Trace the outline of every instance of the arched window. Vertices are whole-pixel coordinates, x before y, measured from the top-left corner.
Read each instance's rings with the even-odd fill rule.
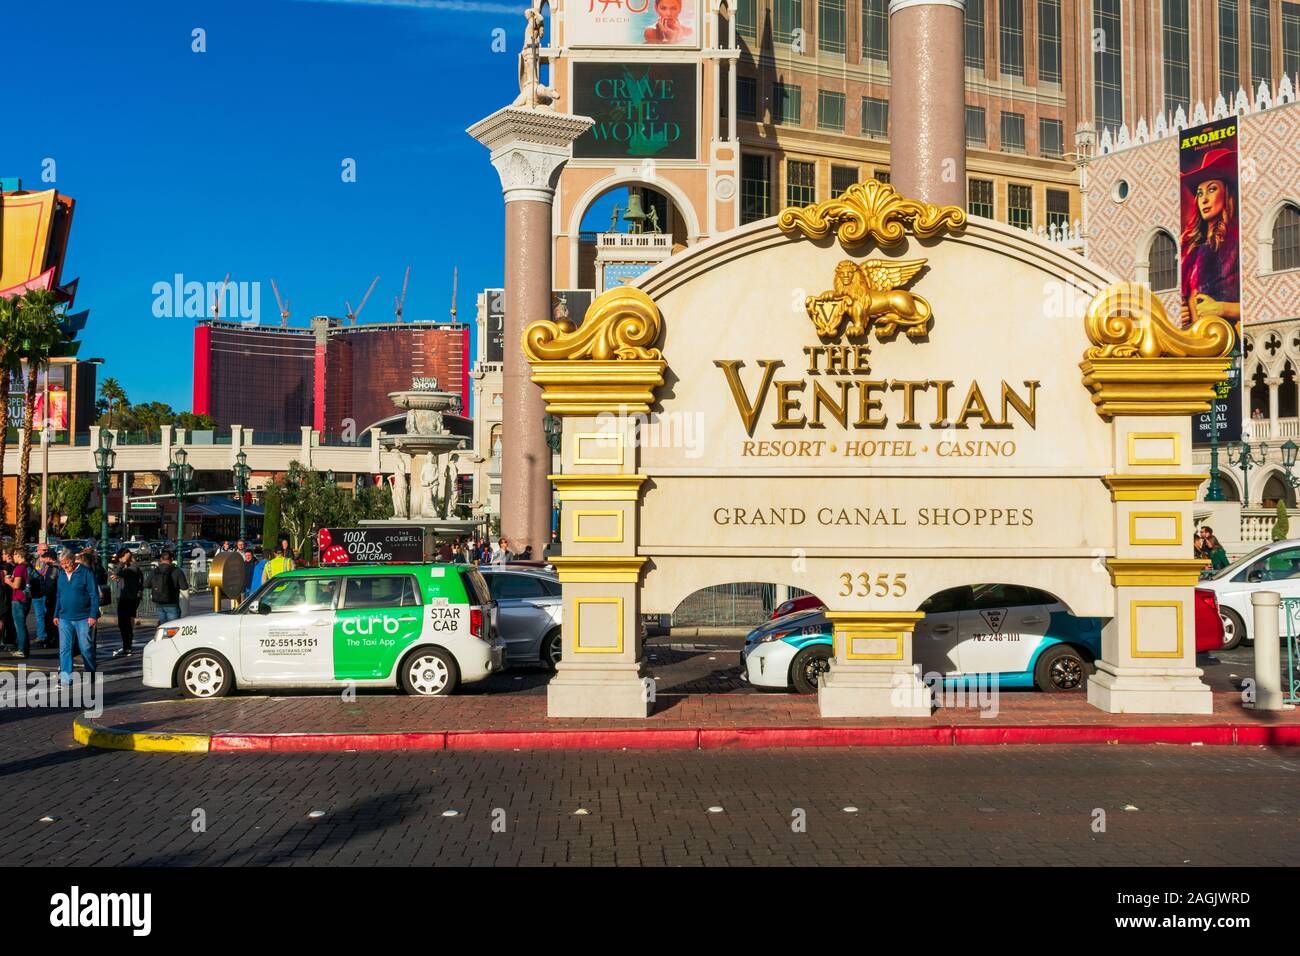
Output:
[[[1279,500],[1283,501],[1290,508],[1295,507],[1295,491],[1290,487],[1289,483],[1283,480],[1278,473],[1274,472],[1268,479],[1261,493],[1261,506],[1265,508],[1275,508]]]
[[[1274,220],[1272,235],[1272,271],[1280,271],[1300,268],[1300,209],[1288,203],[1280,209]]]
[[[1296,371],[1289,359],[1285,364],[1278,391],[1278,418],[1295,418],[1300,412],[1300,394],[1297,389]]]
[[[1162,230],[1156,233],[1152,240],[1149,250],[1149,284],[1152,290],[1157,292],[1175,290],[1179,285],[1178,266],[1178,252],[1175,240],[1166,232]]]
[[[1249,395],[1251,408],[1250,417],[1254,420],[1266,419],[1270,417],[1270,401],[1269,390],[1266,380],[1266,375],[1262,367],[1257,365],[1255,371],[1250,380],[1251,386]],[[1256,439],[1264,436],[1255,435]]]

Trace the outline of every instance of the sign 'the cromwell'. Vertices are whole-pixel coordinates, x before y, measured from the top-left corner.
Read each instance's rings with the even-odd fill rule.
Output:
[[[1194,661],[1192,589],[1202,563],[1188,558],[1194,495],[1204,476],[1191,469],[1189,413],[1206,408],[1235,341],[1231,324],[1208,317],[1180,331],[1144,288],[1120,283],[1087,261],[1006,226],[899,196],[890,185],[869,181],[817,206],[789,210],[681,253],[629,286],[597,298],[581,325],[540,321],[527,328],[523,345],[550,412],[563,418],[563,473],[553,477],[562,503],[564,555],[556,560],[565,594],[564,659],[548,691],[552,716],[646,716],[637,615],[670,612],[689,594],[707,585],[760,580],[798,586],[826,600],[835,630],[835,658],[818,691],[823,716],[928,715],[932,702],[913,662],[912,639],[923,600],[961,583],[1005,582],[1049,590],[1077,614],[1110,618],[1088,694],[1092,704],[1112,712],[1205,713],[1211,698]]]

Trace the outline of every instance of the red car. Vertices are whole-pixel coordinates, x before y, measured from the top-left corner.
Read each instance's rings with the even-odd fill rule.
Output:
[[[1197,588],[1194,595],[1195,615],[1195,653],[1223,650],[1224,641],[1223,623],[1220,616],[1215,591]]]
[[[822,609],[826,606],[820,599],[812,595],[806,595],[788,600],[775,607],[770,619],[775,619],[793,613],[808,610]]]

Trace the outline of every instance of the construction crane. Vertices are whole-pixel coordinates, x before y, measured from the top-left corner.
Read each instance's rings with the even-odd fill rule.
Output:
[[[271,282],[279,311],[281,321],[280,322],[280,327],[286,327],[289,316],[289,300],[282,300],[274,279],[272,277]]]
[[[354,325],[359,314],[363,309],[375,286],[379,280],[380,276],[376,275],[354,313],[349,300],[345,300],[346,310],[346,318]]]
[[[453,323],[456,319],[457,313],[456,301],[457,297],[458,273],[458,267],[453,267],[453,287],[450,313]]]
[[[395,296],[395,318],[398,323],[403,322],[403,312],[410,272],[409,264],[406,269],[400,298]]]
[[[229,271],[223,280],[219,291],[213,302],[213,317],[215,321],[220,319],[220,308],[222,300],[224,297],[224,292],[229,280],[231,274]]]

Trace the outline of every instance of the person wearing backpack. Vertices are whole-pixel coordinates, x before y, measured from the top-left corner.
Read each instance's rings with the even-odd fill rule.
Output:
[[[174,552],[164,551],[150,579],[151,596],[157,610],[160,625],[181,617],[180,604],[181,592],[190,588],[183,571],[174,565]]]
[[[113,579],[119,582],[121,587],[117,607],[118,624],[123,646],[112,654],[114,658],[132,655],[134,631],[134,619],[139,606],[143,587],[143,577],[139,569],[135,567],[133,554],[129,549],[123,548],[116,557],[116,567],[113,574]]]
[[[37,549],[37,553],[29,568],[28,583],[28,591],[36,632],[34,647],[48,647],[48,636],[45,591],[48,552],[48,545],[40,544]]]

